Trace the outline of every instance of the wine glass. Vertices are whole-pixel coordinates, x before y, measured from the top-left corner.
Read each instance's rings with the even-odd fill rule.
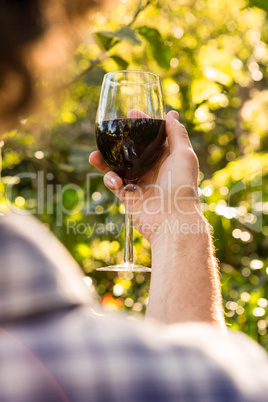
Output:
[[[146,172],[152,168],[162,155],[166,137],[165,126],[165,107],[162,86],[160,77],[156,74],[140,71],[123,70],[108,73],[104,76],[96,119],[96,144],[104,160],[110,169],[118,174],[122,179],[124,184],[125,224],[125,237],[124,260],[122,264],[98,268],[98,270],[111,271],[137,271],[150,272],[151,268],[133,264],[133,224],[131,206],[133,209],[134,195],[137,182]]]

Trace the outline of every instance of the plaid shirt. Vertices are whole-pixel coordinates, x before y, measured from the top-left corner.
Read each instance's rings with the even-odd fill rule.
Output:
[[[0,402],[53,402],[59,401],[142,402],[146,401],[157,402],[212,402],[268,401],[268,365],[265,351],[244,335],[218,329],[208,324],[189,323],[164,326],[154,323],[135,322],[122,314],[108,314],[92,301],[88,287],[84,286],[80,269],[56,239],[34,219],[10,216],[1,218],[0,223]]]

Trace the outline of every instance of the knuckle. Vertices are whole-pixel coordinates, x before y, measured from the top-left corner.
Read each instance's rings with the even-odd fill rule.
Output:
[[[185,126],[180,123],[180,132],[181,136],[188,139],[189,138],[188,133],[185,127]]]
[[[197,157],[194,151],[191,147],[185,147],[182,149],[180,149],[180,155],[184,157],[184,158],[193,162],[193,161],[197,161]]]
[[[198,171],[199,169],[199,162],[197,157],[194,151],[191,147],[184,147],[182,150],[181,148],[179,152],[176,152],[176,158],[180,157],[179,158],[181,162],[185,167],[186,170],[191,170]]]
[[[197,156],[193,149],[191,147],[190,149],[191,153],[191,157],[199,166],[199,161]]]

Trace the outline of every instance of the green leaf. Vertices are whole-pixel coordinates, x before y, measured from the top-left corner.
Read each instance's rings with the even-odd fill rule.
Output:
[[[164,40],[160,33],[157,29],[146,26],[142,26],[144,27],[139,28],[139,34],[146,39],[147,42],[149,46],[153,57],[159,65],[161,67],[167,70],[169,69],[170,65],[171,54],[171,50],[170,46],[165,45]]]
[[[108,49],[113,39],[126,40],[133,44],[134,45],[140,45],[141,43],[136,34],[136,31],[126,26],[115,32],[105,31],[101,31],[96,34],[98,38],[106,50]]]
[[[268,11],[268,4],[267,0],[250,0],[249,4],[252,8],[254,6],[262,9],[266,11],[267,13]]]
[[[84,78],[83,76],[83,81],[88,85],[92,87],[96,87],[101,86],[103,79],[104,74],[107,72],[100,68],[98,68],[85,74]]]
[[[132,29],[129,27],[124,27],[115,33],[116,37],[122,40],[127,40],[134,45],[141,45],[141,41],[138,38],[136,34],[136,31]]]
[[[121,57],[115,55],[113,56],[110,57],[117,63],[117,65],[121,68],[119,69],[126,70],[128,66],[128,62],[121,58]]]
[[[96,35],[97,39],[104,48],[106,50],[108,50],[112,41],[113,37],[111,36],[107,36],[105,32],[97,32]]]

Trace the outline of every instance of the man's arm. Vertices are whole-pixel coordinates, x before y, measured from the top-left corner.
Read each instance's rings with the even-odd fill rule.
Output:
[[[152,269],[150,291],[146,317],[150,317],[167,324],[179,322],[200,321],[209,322],[218,326],[225,326],[223,312],[219,276],[218,265],[213,253],[213,246],[207,222],[201,214],[197,214],[188,218],[180,216],[170,224],[167,223],[165,227],[166,233],[158,238],[152,245]],[[173,229],[173,234],[167,232]],[[174,233],[177,229],[181,233]]]
[[[146,173],[138,184],[142,197],[138,198],[135,204],[135,222],[139,231],[148,239],[152,247],[152,273],[148,307],[146,315],[164,323],[170,323],[190,321],[204,321],[220,326],[224,326],[224,322],[218,270],[218,266],[213,254],[213,247],[208,224],[200,211],[199,202],[197,195],[198,179],[198,161],[192,147],[185,127],[180,124],[177,112],[168,113],[166,121],[166,129],[168,140],[161,160],[151,171]],[[105,185],[116,195],[123,200],[123,184],[121,179],[107,167],[99,151],[90,154],[90,163],[106,174],[104,178]],[[147,231],[142,230],[146,225]]]

